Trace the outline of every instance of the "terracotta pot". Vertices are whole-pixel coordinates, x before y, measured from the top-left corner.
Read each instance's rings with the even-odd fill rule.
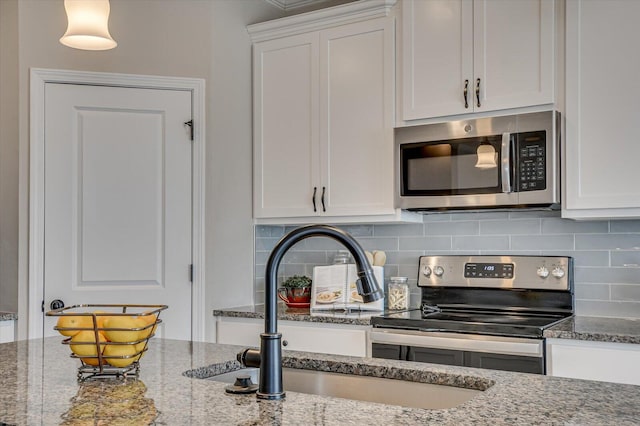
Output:
[[[309,303],[311,296],[311,288],[307,287],[295,288],[283,287],[278,289],[278,296],[286,303]]]

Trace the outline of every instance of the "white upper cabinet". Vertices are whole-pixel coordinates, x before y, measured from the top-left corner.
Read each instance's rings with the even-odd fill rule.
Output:
[[[320,182],[319,146],[319,63],[319,34],[313,33],[293,36],[255,44],[254,51],[254,211],[255,217],[285,217],[309,215],[312,210],[312,200],[314,189],[317,193]]]
[[[555,0],[404,0],[402,4],[402,120],[412,120],[550,104],[554,103],[555,13]]]
[[[640,217],[640,174],[639,170],[640,144],[637,128],[640,97],[640,57],[638,53],[640,2],[625,0],[599,0],[581,1],[569,0],[566,5],[566,112],[565,117],[566,137],[565,168],[565,199],[563,203],[563,216],[570,218],[621,218]]]
[[[419,216],[404,213],[394,208],[393,141],[395,45],[395,18],[388,13],[395,0],[371,0],[278,20],[249,27],[254,43],[254,213],[257,223],[306,223],[320,216],[334,223],[408,220],[407,216],[420,220]],[[326,18],[330,11],[334,16]]]

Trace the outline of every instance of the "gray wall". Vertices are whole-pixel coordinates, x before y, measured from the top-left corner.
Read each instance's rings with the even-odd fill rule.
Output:
[[[354,235],[366,250],[386,250],[388,263],[385,267],[385,286],[389,276],[401,275],[409,277],[412,288],[412,305],[417,306],[419,295],[416,285],[418,256],[429,254],[512,254],[535,255],[567,255],[575,258],[575,278],[576,310],[579,315],[640,318],[640,221],[574,221],[561,219],[558,212],[488,212],[425,215],[423,224],[375,225],[350,225],[341,227]],[[307,274],[311,277],[313,265],[330,263],[339,245],[326,238],[313,238],[299,243],[285,256],[279,275]],[[281,236],[292,227],[276,226],[258,226],[256,230],[256,262],[255,301],[264,301],[264,270],[269,251]]]
[[[0,0],[0,311],[16,312],[18,307],[18,172],[19,158],[18,154],[19,126],[18,101],[19,97],[18,90],[18,0]]]
[[[254,239],[251,212],[252,176],[252,155],[251,44],[245,25],[281,17],[284,12],[260,0],[111,0],[110,32],[119,44],[115,49],[101,52],[76,50],[61,45],[58,40],[67,28],[63,0],[0,0],[0,64],[2,96],[0,100],[0,298],[0,309],[18,311],[18,337],[26,338],[28,276],[29,182],[29,72],[30,67],[202,78],[206,80],[206,224],[206,313],[217,307],[232,306],[253,297],[252,255]],[[207,340],[214,339],[212,323],[207,315]]]

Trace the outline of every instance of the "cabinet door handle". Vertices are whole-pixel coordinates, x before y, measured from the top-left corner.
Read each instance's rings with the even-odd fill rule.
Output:
[[[477,101],[477,107],[481,107],[480,96],[480,89],[481,79],[479,78],[477,78],[476,83],[476,88],[475,92]]]
[[[323,186],[322,189],[321,200],[323,212],[326,212],[325,203],[325,193],[326,187]]]
[[[464,97],[464,101],[465,109],[467,109],[469,105],[468,104],[468,90],[469,80],[467,79],[465,79],[464,84],[464,89],[463,93]]]
[[[316,199],[317,187],[314,187],[313,192],[312,200],[313,206],[313,211],[316,212],[317,212],[316,205]]]

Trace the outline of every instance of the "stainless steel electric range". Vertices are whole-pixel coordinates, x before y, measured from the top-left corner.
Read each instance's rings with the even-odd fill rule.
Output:
[[[546,369],[543,330],[574,314],[573,282],[573,262],[571,257],[545,256],[422,256],[419,260],[418,285],[421,290],[421,308],[412,310],[392,312],[372,319],[373,329],[370,334],[371,354],[374,357],[544,374]]]

